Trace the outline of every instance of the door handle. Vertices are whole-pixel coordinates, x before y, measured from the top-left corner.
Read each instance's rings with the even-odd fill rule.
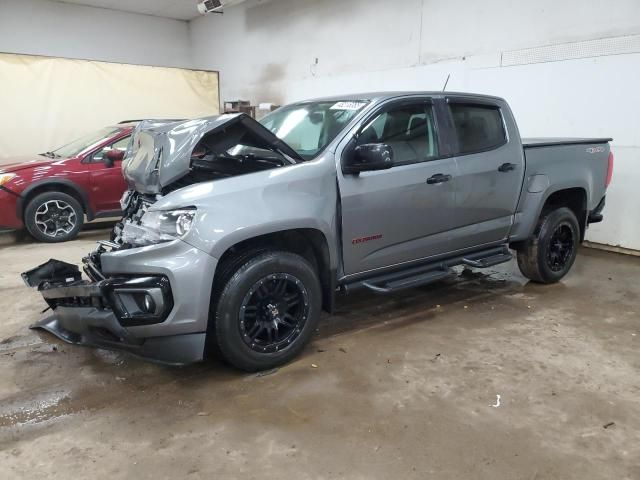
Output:
[[[436,184],[443,183],[448,181],[453,177],[450,175],[446,174],[440,174],[440,173],[432,176],[427,179],[426,183],[429,184]]]
[[[498,169],[499,172],[506,172],[510,171],[515,170],[516,166],[515,164],[511,163],[503,163]]]

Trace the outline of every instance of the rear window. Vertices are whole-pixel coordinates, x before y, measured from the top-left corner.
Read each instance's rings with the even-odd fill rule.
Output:
[[[450,104],[449,106],[453,119],[459,145],[459,153],[465,154],[493,149],[498,147],[506,142],[506,136],[502,120],[502,116],[498,107],[481,105],[459,104]]]

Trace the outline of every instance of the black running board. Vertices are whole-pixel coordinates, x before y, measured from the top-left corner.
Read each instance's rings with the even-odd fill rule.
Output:
[[[493,266],[510,261],[514,257],[507,251],[490,256],[481,258],[462,258],[462,264],[472,267],[477,268],[485,268]]]
[[[448,277],[456,273],[450,268],[459,265],[464,265],[476,268],[485,268],[509,261],[513,258],[506,245],[502,245],[462,255],[445,258],[418,265],[407,267],[390,272],[342,283],[340,287],[342,292],[347,293],[362,288],[366,288],[378,293],[388,293],[429,284]]]
[[[428,284],[445,278],[454,273],[450,270],[433,270],[408,276],[398,277],[398,275],[387,278],[380,277],[372,280],[363,282],[362,286],[378,293],[389,293]]]

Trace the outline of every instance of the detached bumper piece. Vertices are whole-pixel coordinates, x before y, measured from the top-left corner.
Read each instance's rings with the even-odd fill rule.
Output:
[[[51,282],[57,285],[62,285],[79,281],[82,277],[79,268],[75,265],[57,260],[51,259],[49,261],[35,268],[21,274],[26,285],[30,287],[38,287],[39,291],[41,286],[47,282]]]
[[[184,335],[143,338],[133,335],[127,328],[157,324],[165,321],[173,308],[173,300],[169,280],[162,276],[152,276],[109,278],[92,282],[80,279],[79,267],[55,260],[50,261],[21,275],[29,286],[37,286],[49,306],[54,311],[52,315],[31,326],[31,328],[41,328],[70,343],[116,350],[122,350],[160,363],[183,364],[201,360],[204,343],[204,335]]]

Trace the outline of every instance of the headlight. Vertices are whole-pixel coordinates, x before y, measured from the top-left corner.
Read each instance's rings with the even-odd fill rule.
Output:
[[[14,178],[16,177],[16,173],[0,173],[0,186],[4,185],[9,182]]]
[[[141,246],[160,243],[170,241],[184,236],[191,230],[196,213],[195,208],[166,211],[153,211],[145,213],[138,224],[129,221],[125,223],[122,232],[122,242],[137,246]]]
[[[181,210],[163,211],[155,211],[147,212],[141,219],[141,226],[157,231],[162,235],[168,235],[172,237],[181,237],[185,235],[189,232],[195,216],[195,209],[179,209]]]

